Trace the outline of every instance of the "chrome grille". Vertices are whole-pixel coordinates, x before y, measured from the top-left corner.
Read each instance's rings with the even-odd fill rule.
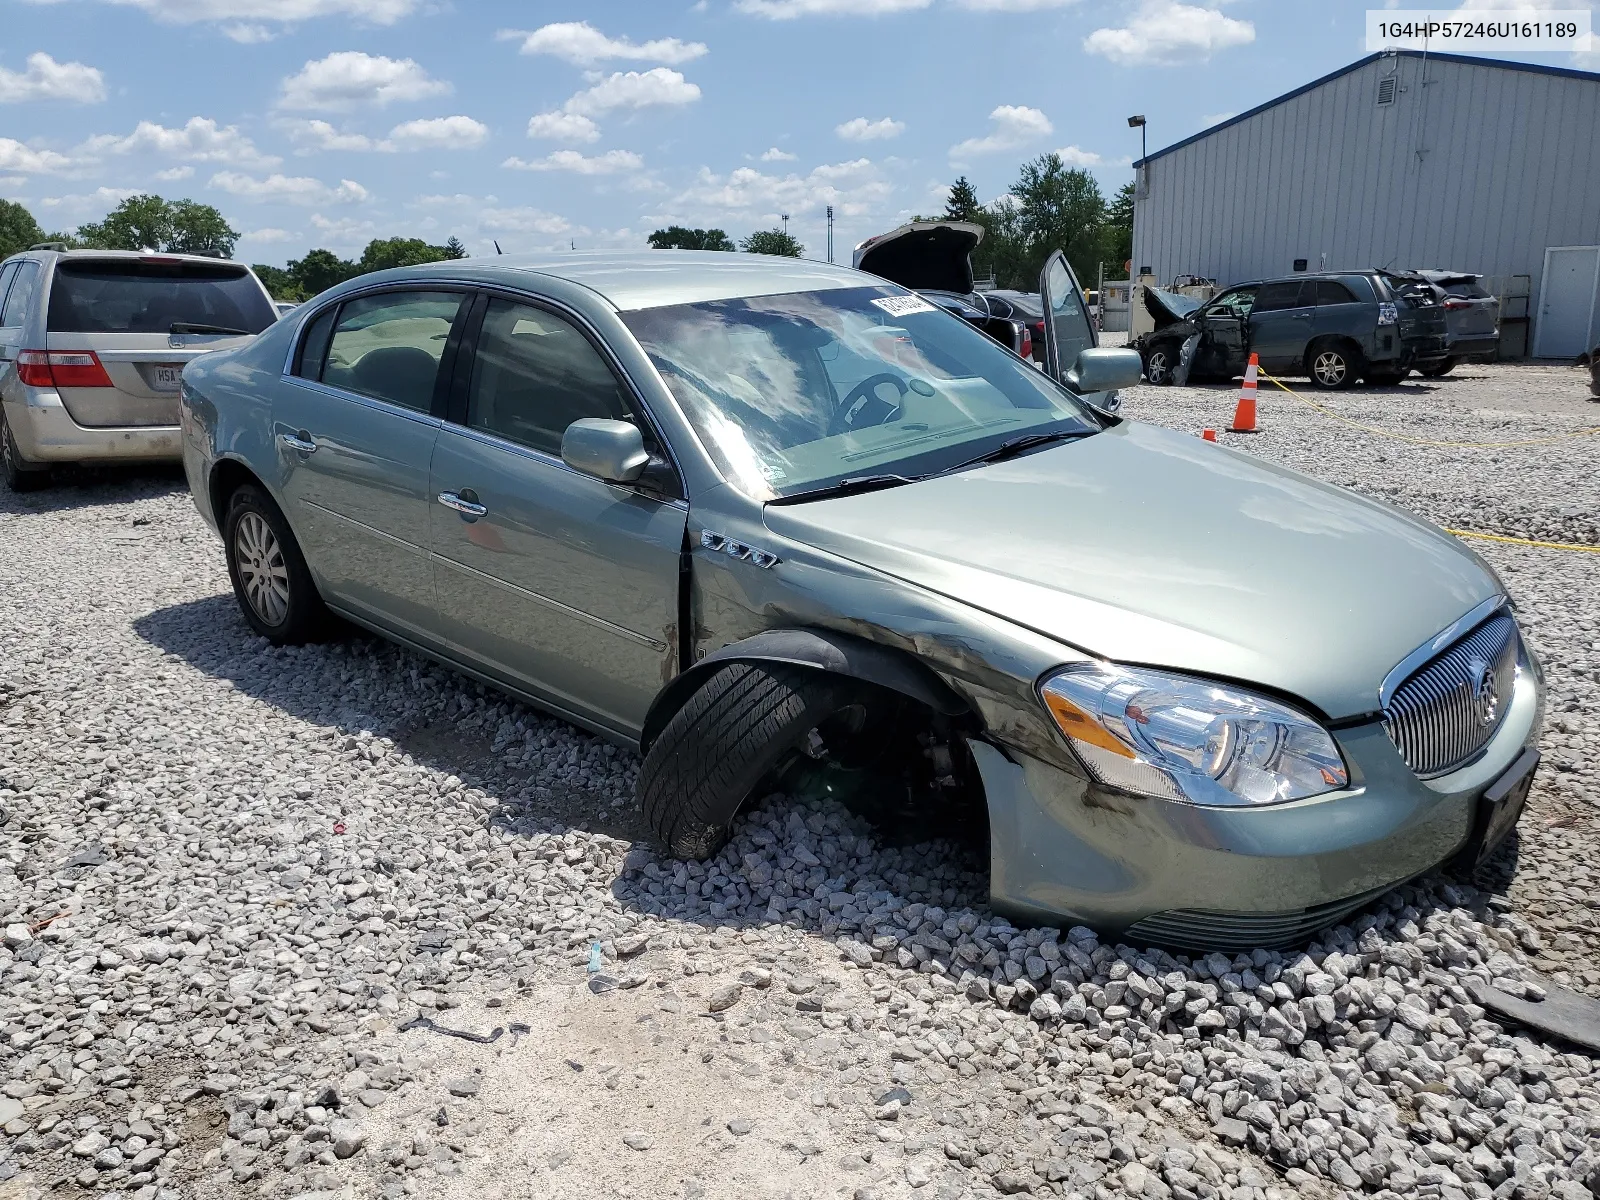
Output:
[[[1396,688],[1385,710],[1385,727],[1409,767],[1421,777],[1439,776],[1466,763],[1488,743],[1511,700],[1516,674],[1520,639],[1513,619],[1504,613],[1493,617],[1421,667]]]

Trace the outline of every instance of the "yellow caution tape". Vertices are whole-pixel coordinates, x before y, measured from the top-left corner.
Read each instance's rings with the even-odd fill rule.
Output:
[[[1424,439],[1357,422],[1344,417],[1294,391],[1277,379],[1258,370],[1258,377],[1272,383],[1295,399],[1323,415],[1344,425],[1382,436],[1418,445],[1438,447],[1480,449],[1525,447],[1556,444],[1574,438],[1600,433],[1600,427],[1590,427],[1547,438],[1502,442],[1461,442]]]
[[[1600,553],[1600,546],[1594,545],[1548,542],[1486,533],[1445,528],[1445,532],[1460,537],[1473,538],[1523,546],[1592,553]]]

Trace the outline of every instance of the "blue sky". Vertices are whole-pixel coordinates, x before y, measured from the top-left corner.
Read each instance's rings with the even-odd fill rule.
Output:
[[[719,225],[737,238],[790,213],[790,228],[817,258],[824,254],[824,204],[837,207],[836,254],[918,212],[937,211],[946,185],[964,172],[986,201],[1003,191],[1024,159],[1053,149],[1095,172],[1108,196],[1129,177],[1140,142],[1125,117],[1145,113],[1152,151],[1362,56],[1366,4],[1342,0],[614,0],[598,3],[402,0],[0,0],[0,196],[25,202],[47,229],[99,218],[123,196],[144,190],[216,204],[242,233],[238,257],[277,264],[319,245],[350,255],[375,236],[461,237],[471,250],[638,246],[661,224]],[[1595,67],[1591,55],[1527,55],[1532,61]]]

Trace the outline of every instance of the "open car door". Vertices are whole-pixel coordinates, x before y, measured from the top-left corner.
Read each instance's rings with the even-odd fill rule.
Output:
[[[1063,254],[1058,250],[1049,257],[1041,274],[1040,287],[1044,317],[1045,354],[1044,361],[1045,370],[1058,381],[1067,382],[1067,373],[1073,369],[1081,351],[1098,346],[1098,341],[1085,305],[1081,288]]]

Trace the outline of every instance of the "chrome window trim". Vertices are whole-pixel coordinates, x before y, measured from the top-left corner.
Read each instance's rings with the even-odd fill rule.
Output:
[[[1419,668],[1442,652],[1490,617],[1509,606],[1508,596],[1498,594],[1482,602],[1403,658],[1385,677],[1379,689],[1379,708],[1387,709],[1397,689]]]

